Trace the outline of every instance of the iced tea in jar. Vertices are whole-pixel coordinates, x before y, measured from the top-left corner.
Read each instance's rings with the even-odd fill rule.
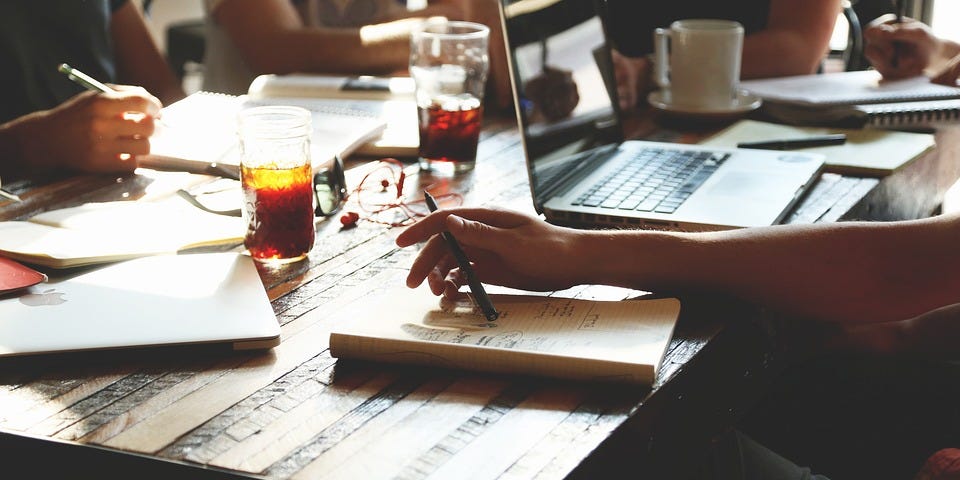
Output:
[[[313,246],[315,234],[313,203],[312,169],[310,156],[311,114],[307,109],[289,106],[268,106],[246,109],[239,114],[238,129],[240,144],[240,172],[244,202],[243,214],[247,229],[243,243],[253,258],[258,261],[284,263],[305,258]]]

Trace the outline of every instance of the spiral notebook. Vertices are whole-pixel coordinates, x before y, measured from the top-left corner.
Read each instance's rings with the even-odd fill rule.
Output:
[[[929,130],[943,125],[960,123],[960,88],[936,84],[923,76],[887,82],[875,70],[869,70],[742,81],[741,88],[764,99],[761,114],[780,122],[797,125],[815,125],[854,128],[870,128],[916,130]]]
[[[236,96],[200,91],[164,108],[161,114],[161,122],[155,135],[151,137],[151,154],[138,157],[139,165],[149,168],[211,174],[239,178],[239,145],[236,131],[237,115],[241,110],[258,106],[287,105],[305,108],[312,113],[311,153],[314,170],[327,165],[337,155],[345,157],[357,150],[360,146],[379,137],[387,125],[383,120],[366,112],[341,106],[325,104],[303,98],[252,99],[246,96]],[[210,164],[218,164],[217,168],[211,169]]]

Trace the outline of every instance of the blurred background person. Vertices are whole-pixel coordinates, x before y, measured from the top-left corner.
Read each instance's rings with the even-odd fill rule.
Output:
[[[649,56],[653,51],[653,31],[657,28],[668,28],[673,21],[690,18],[711,18],[737,21],[743,25],[745,32],[741,71],[742,79],[774,77],[815,73],[828,53],[829,43],[838,16],[841,11],[841,0],[739,0],[723,2],[696,0],[675,0],[667,2],[639,2],[632,0],[607,0],[609,26],[615,49],[614,60],[622,109],[633,108],[654,86],[652,80],[652,62]]]
[[[483,23],[491,28],[490,42],[492,101],[502,108],[510,103],[509,83],[496,0],[436,0],[419,10],[407,10],[406,3],[395,0],[204,0],[207,19],[207,46],[203,89],[236,94],[245,93],[253,79],[260,74],[316,73],[384,75],[403,73],[408,69],[410,32],[428,18],[439,17]]]
[[[182,88],[151,37],[138,6],[127,0],[59,0],[43,2],[0,2],[0,68],[6,73],[0,77],[0,175],[7,179],[30,174],[57,171],[104,172],[128,172],[136,168],[136,155],[149,153],[149,136],[154,132],[154,118],[164,103],[176,101],[184,96]],[[136,85],[141,87],[115,85],[116,94],[86,91],[57,70],[60,63],[66,63],[103,82]]]

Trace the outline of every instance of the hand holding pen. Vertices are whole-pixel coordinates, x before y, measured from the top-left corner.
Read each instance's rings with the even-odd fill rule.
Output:
[[[156,115],[160,112],[161,104],[157,99],[141,88],[135,87],[110,88],[85,76],[85,84],[76,71],[71,69],[73,81],[78,82],[90,91],[78,94],[52,109],[27,115],[11,122],[11,130],[20,140],[22,162],[28,170],[38,171],[53,170],[71,170],[85,172],[129,172],[137,167],[135,156],[150,152],[149,138],[154,132]]]
[[[499,314],[486,292],[482,284],[474,271],[469,261],[458,242],[449,231],[443,231],[439,233],[446,243],[471,291],[471,298],[481,310],[486,319],[491,322],[497,320]],[[424,196],[425,202],[431,212],[438,211],[438,206],[434,199],[428,192],[424,191]]]

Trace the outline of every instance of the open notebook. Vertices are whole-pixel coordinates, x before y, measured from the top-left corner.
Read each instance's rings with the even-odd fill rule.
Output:
[[[162,121],[151,140],[151,153],[138,158],[140,165],[148,168],[218,174],[210,169],[210,164],[215,163],[238,177],[240,155],[237,133],[237,115],[242,109],[271,105],[288,105],[302,107],[312,112],[311,158],[315,171],[329,164],[336,154],[345,157],[357,150],[360,146],[380,136],[387,124],[373,114],[343,105],[319,102],[306,98],[282,98],[260,99],[206,92],[198,92],[164,108],[161,114]]]
[[[161,346],[205,344],[229,345],[236,349],[259,349],[273,347],[279,343],[280,328],[252,259],[235,253],[158,256],[117,263],[84,273],[61,276],[0,298],[0,357],[50,353]]]
[[[487,322],[469,301],[453,302],[439,299],[424,288],[413,290],[400,287],[373,296],[360,311],[353,312],[333,329],[330,338],[331,355],[335,357],[415,364],[501,373],[527,374],[579,380],[629,383],[649,385],[653,382],[672,335],[680,310],[679,300],[674,299],[601,301],[539,296],[511,295],[490,295],[501,316],[494,322]]]

